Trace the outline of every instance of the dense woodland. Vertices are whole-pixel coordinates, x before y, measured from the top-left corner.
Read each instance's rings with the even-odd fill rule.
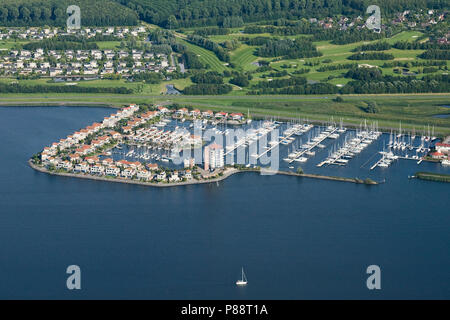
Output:
[[[372,4],[378,4],[382,9],[382,14],[388,16],[400,11],[426,8],[441,9],[448,6],[448,1],[442,0],[312,0],[188,0],[79,0],[2,0],[0,7],[0,25],[7,26],[20,26],[65,25],[67,16],[65,11],[68,5],[74,4],[80,6],[82,13],[82,25],[90,26],[136,25],[139,19],[171,29],[182,27],[217,26],[228,28],[241,27],[244,23],[251,22],[282,20],[288,20],[297,21],[303,18],[321,18],[343,14],[350,16],[364,16],[366,8]],[[282,26],[273,31],[285,35],[292,35],[302,33],[316,33],[313,27],[306,24],[298,24]],[[336,35],[331,31],[319,34],[326,40],[334,39]],[[349,35],[345,35],[335,41],[342,42],[348,41]],[[377,37],[374,33],[371,37]]]
[[[357,16],[358,15],[364,16],[366,8],[373,3],[381,6],[384,15],[390,15],[405,10],[428,8],[440,9],[449,4],[444,0],[365,0],[359,1],[347,0],[256,0],[130,0],[114,0],[134,10],[143,21],[170,28],[204,26],[227,26],[231,24],[240,22],[237,17],[241,18],[243,22],[254,22],[281,19],[298,20],[302,18],[321,18],[340,14]],[[236,17],[231,22],[229,17]]]
[[[137,25],[138,21],[138,17],[135,12],[111,0],[97,0],[93,1],[87,0],[2,0],[0,3],[0,25],[5,26],[66,26],[67,16],[66,10],[69,5],[78,5],[81,10],[81,24],[85,26],[94,26]]]

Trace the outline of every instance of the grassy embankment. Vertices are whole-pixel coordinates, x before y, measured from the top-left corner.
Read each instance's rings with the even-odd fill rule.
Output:
[[[419,179],[424,180],[440,182],[450,182],[450,175],[448,174],[437,173],[425,172],[419,172],[414,176]]]

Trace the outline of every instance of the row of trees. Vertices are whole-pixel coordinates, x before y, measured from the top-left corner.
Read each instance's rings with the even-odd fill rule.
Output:
[[[358,64],[356,63],[345,63],[341,64],[323,65],[317,69],[318,72],[322,72],[333,71],[337,70],[350,69],[358,67]]]
[[[38,41],[30,42],[22,46],[26,50],[35,50],[39,48],[46,50],[88,50],[99,49],[98,45],[94,42],[90,42],[85,40],[81,41],[71,41],[63,39],[56,38],[46,39]]]
[[[105,87],[71,86],[60,86],[38,85],[27,85],[16,83],[12,84],[0,83],[0,93],[101,93],[124,94],[131,94],[133,91],[130,89],[123,87]]]
[[[183,91],[184,94],[189,95],[217,95],[224,94],[228,93],[232,91],[232,86],[227,84],[195,84],[185,88]]]
[[[212,35],[226,35],[230,33],[230,31],[228,28],[211,27],[207,28],[195,29],[194,34],[204,37],[206,37]]]
[[[401,61],[397,61],[385,62],[382,66],[382,68],[387,68],[402,67],[406,68],[417,67],[424,67],[433,66],[446,67],[447,65],[447,61],[443,60],[431,60],[427,61],[406,61],[408,62]]]
[[[394,56],[393,55],[389,53],[379,52],[360,52],[347,57],[347,59],[352,60],[393,60]]]
[[[198,72],[194,74],[191,78],[191,81],[198,84],[223,84],[223,76],[217,72],[215,71],[212,71],[208,72]]]
[[[335,87],[337,86],[327,83],[322,83],[308,84],[306,79],[302,77],[294,77],[286,79],[279,79],[268,82],[262,81],[253,86],[249,94],[333,94],[337,93],[344,94],[372,94],[395,93],[430,93],[449,92],[450,88],[450,77],[447,75],[427,75],[419,79],[415,77],[383,76],[378,69],[361,68],[350,70],[345,76],[354,79],[341,88]]]
[[[302,38],[298,38],[294,40],[288,39],[270,39],[266,41],[263,45],[256,50],[256,55],[264,57],[284,57],[289,59],[317,57],[322,55],[317,49],[315,45],[308,39]]]
[[[450,50],[430,49],[428,50],[427,50],[418,56],[419,58],[426,59],[445,60],[450,60]]]
[[[314,33],[313,38],[314,41],[322,41],[331,40],[331,43],[339,45],[357,42],[364,41],[371,41],[380,39],[392,36],[392,34],[382,33],[376,33],[371,30],[366,29],[358,30],[354,28],[349,29],[345,31],[332,28],[334,29],[326,29],[319,32]]]

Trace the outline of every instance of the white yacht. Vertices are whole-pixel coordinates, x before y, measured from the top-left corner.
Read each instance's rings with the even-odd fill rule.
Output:
[[[236,285],[240,286],[244,286],[247,285],[247,279],[243,269],[242,267],[241,275],[241,279],[236,281]]]

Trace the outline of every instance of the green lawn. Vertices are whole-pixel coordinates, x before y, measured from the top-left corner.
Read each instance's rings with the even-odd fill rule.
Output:
[[[179,39],[179,41],[187,46],[191,51],[197,55],[202,62],[209,65],[210,67],[209,69],[214,71],[223,72],[223,71],[228,69],[225,62],[219,60],[217,57],[213,52],[198,46],[190,43],[184,40]]]
[[[256,47],[243,44],[237,49],[235,50],[231,53],[231,62],[235,65],[238,70],[242,71],[246,71],[255,70],[258,66],[251,63],[256,61],[261,58],[254,55],[254,51],[256,50]]]
[[[345,123],[358,124],[364,119],[371,121],[378,121],[380,126],[386,128],[398,128],[400,120],[403,128],[418,131],[429,125],[435,127],[435,132],[442,135],[450,135],[450,118],[436,118],[432,116],[439,114],[449,114],[450,110],[444,107],[450,100],[450,94],[374,95],[359,95],[343,96],[344,100],[341,104],[332,101],[333,96],[230,96],[168,96],[155,93],[150,95],[143,92],[130,95],[87,94],[3,94],[0,98],[0,104],[19,105],[63,104],[82,105],[96,104],[118,106],[131,103],[152,103],[161,102],[168,103],[175,102],[189,105],[204,109],[223,110],[231,112],[235,111],[246,113],[248,109],[252,115],[261,117],[270,116],[289,118],[307,118],[311,120],[328,121],[332,115],[336,121],[342,117]],[[374,114],[364,112],[362,108],[368,100],[378,103],[379,112]]]
[[[100,50],[105,50],[110,49],[112,50],[121,48],[120,47],[120,41],[99,41],[97,42],[96,42]]]

